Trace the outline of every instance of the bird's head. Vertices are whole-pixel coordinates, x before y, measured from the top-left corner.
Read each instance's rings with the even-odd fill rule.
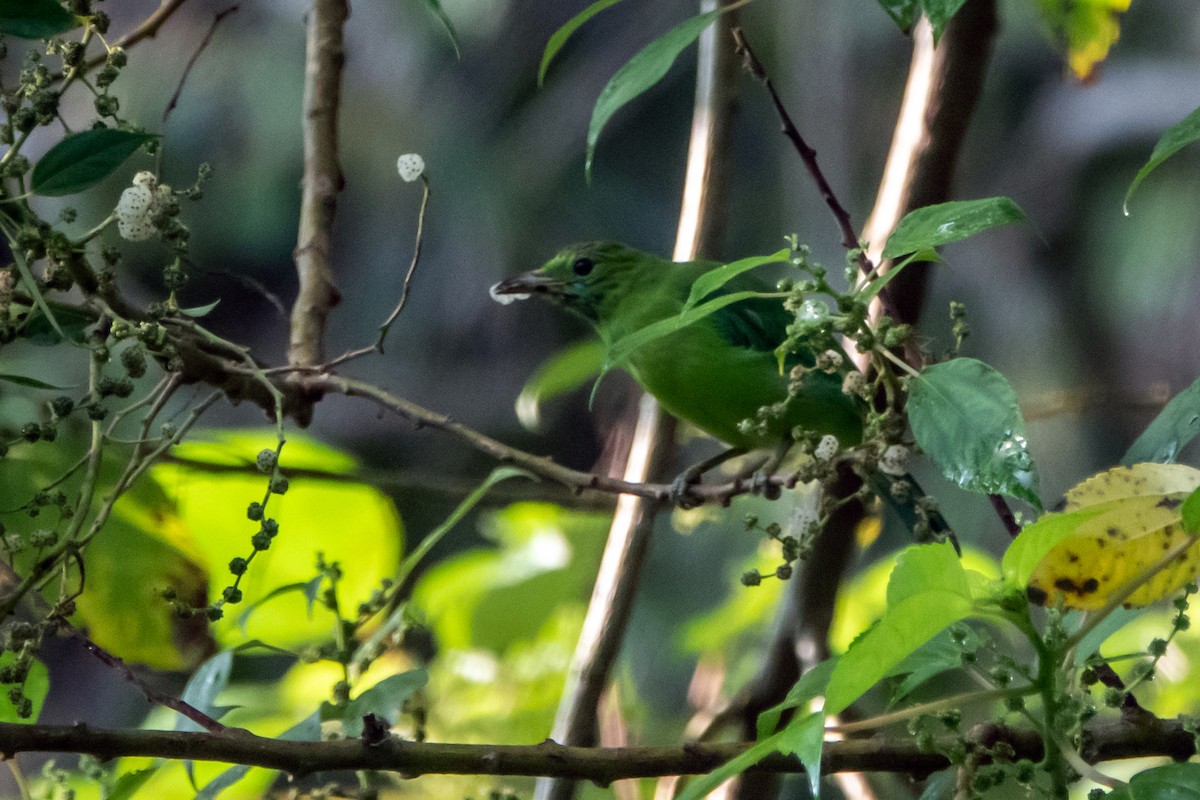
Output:
[[[560,251],[540,269],[510,278],[495,285],[490,290],[493,298],[503,303],[539,294],[579,314],[598,326],[610,319],[619,303],[634,290],[638,281],[652,278],[645,273],[649,263],[658,260],[626,245],[613,242],[585,242],[569,246]]]

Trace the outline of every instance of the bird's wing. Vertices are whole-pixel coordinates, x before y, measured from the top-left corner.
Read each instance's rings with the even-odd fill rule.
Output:
[[[793,314],[786,310],[780,300],[775,298],[751,298],[724,307],[714,312],[710,317],[713,326],[723,339],[736,347],[763,352],[773,352],[787,337],[787,326],[795,320]],[[744,291],[768,292],[771,287],[755,277],[745,274],[739,276],[721,288],[714,296],[719,296]],[[811,355],[790,354],[784,366],[789,367],[799,363],[812,364]]]

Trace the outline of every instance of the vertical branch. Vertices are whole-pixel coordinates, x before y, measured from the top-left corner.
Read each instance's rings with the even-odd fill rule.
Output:
[[[654,523],[656,506],[641,498],[621,494],[581,633],[573,658],[551,736],[562,744],[593,745],[597,737],[597,707],[624,637]],[[736,66],[728,43],[735,10],[720,16],[700,37],[696,96],[674,257],[676,261],[694,260],[700,252],[714,253],[722,232],[717,221],[724,209],[708,199],[727,196],[729,124],[734,105]],[[623,479],[633,482],[659,478],[669,463],[674,449],[675,421],[648,395],[643,395]],[[536,784],[535,800],[567,800],[575,794],[576,781],[564,779],[541,779]],[[701,12],[715,9],[719,0],[701,0]]]
[[[343,28],[350,11],[346,0],[315,0],[307,21],[305,82],[303,109],[304,174],[297,246],[294,254],[299,281],[299,291],[292,311],[288,362],[293,366],[315,366],[323,361],[323,337],[326,316],[339,299],[330,263],[332,226],[335,218],[337,197],[344,183],[338,160],[337,132],[341,76],[345,58]]]

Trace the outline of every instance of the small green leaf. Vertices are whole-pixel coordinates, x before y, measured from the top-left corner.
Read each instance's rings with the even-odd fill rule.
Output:
[[[916,20],[918,11],[917,0],[876,0],[879,4],[903,32],[907,33],[911,30]]]
[[[51,317],[45,313],[49,306],[43,307],[40,302],[37,308],[31,313],[24,328],[24,338],[32,344],[40,346],[55,346],[66,340],[81,344],[85,338],[84,330],[96,321],[86,310],[64,305],[55,305]]]
[[[761,740],[775,733],[784,712],[807,704],[818,696],[824,693],[830,677],[837,662],[837,658],[833,657],[820,662],[801,677],[788,693],[782,702],[760,713],[756,723],[757,737]]]
[[[4,381],[31,388],[49,390],[62,390],[66,388],[47,383],[33,378],[12,374],[0,373],[0,381]]]
[[[770,255],[745,258],[708,271],[699,276],[693,284],[684,307],[685,313],[702,300],[741,274],[748,271],[767,264],[787,262],[791,252],[787,248]]]
[[[910,597],[931,590],[944,590],[970,598],[970,589],[965,571],[952,545],[946,542],[909,547],[900,552],[887,585],[887,607],[898,605]]]
[[[1005,580],[1023,592],[1031,577],[1045,555],[1061,542],[1076,534],[1082,524],[1095,517],[1119,508],[1128,501],[1125,497],[1114,501],[1092,505],[1077,511],[1061,513],[1048,513],[1023,529],[1005,552],[1001,564],[1002,574]]]
[[[1026,217],[1019,207],[1008,197],[993,197],[974,200],[949,202],[920,208],[906,215],[897,226],[884,248],[883,258],[892,258],[958,241],[991,228],[1023,221]]]
[[[859,290],[859,297],[861,301],[868,302],[876,296],[908,265],[915,262],[927,262],[940,263],[941,259],[936,250],[928,249],[912,253],[900,262],[894,265],[884,273],[874,278]]]
[[[207,315],[219,305],[221,299],[217,299],[210,303],[200,306],[188,308],[181,308],[180,312],[185,315],[194,318],[201,318]]]
[[[984,643],[984,639],[970,625],[957,625],[960,631],[945,630],[923,645],[905,659],[890,672],[889,676],[905,676],[891,692],[890,703],[895,705],[924,683],[941,674],[962,668],[964,655],[972,654]]]
[[[966,0],[921,0],[921,5],[932,26],[935,43],[939,40],[951,18],[958,12]]]
[[[1146,770],[1133,776],[1128,786],[1120,788],[1104,796],[1106,800],[1200,800],[1200,764],[1191,762],[1182,762],[1163,765]]]
[[[596,0],[564,24],[550,37],[544,50],[538,72],[537,83],[539,87],[543,85],[546,73],[551,62],[572,34],[580,27],[603,10],[615,5],[622,0]]]
[[[824,741],[824,726],[825,714],[816,712],[794,718],[781,733],[778,740],[778,751],[786,755],[795,755],[801,762],[808,780],[809,790],[814,798],[820,798],[821,760]]]
[[[457,58],[461,59],[461,54],[459,42],[454,28],[449,18],[442,7],[439,0],[423,0],[426,6],[440,24],[450,41],[454,49]]]
[[[1129,187],[1124,199],[1123,209],[1125,214],[1129,215],[1129,202],[1136,189],[1152,171],[1185,146],[1200,139],[1200,107],[1178,123],[1167,129],[1156,144],[1149,159],[1136,175]]]
[[[768,756],[778,751],[779,745],[784,736],[784,730],[759,742],[706,775],[689,782],[683,791],[674,800],[701,800],[706,797],[726,781],[740,774]]]
[[[55,0],[0,0],[0,33],[24,39],[43,39],[53,37],[84,24],[85,20],[69,13]]]
[[[907,410],[914,436],[924,452],[934,460],[947,478],[968,490],[989,494],[1000,493],[1021,498],[1040,510],[1042,506],[1037,494],[1037,475],[1024,434],[1024,425],[1015,393],[1005,378],[993,368],[975,359],[957,358],[927,368],[911,380]]]
[[[230,708],[215,706],[215,699],[228,685],[233,663],[234,649],[227,649],[216,654],[204,662],[189,679],[181,696],[182,700],[203,713],[218,720]],[[180,716],[176,722],[175,731],[202,731],[201,727],[188,718]]]
[[[636,54],[613,76],[602,90],[594,106],[587,137],[585,174],[589,181],[596,145],[601,131],[616,111],[660,81],[666,74],[680,53],[693,42],[721,14],[742,3],[736,3],[686,20],[653,41]]]
[[[98,183],[121,166],[125,160],[145,144],[155,139],[157,135],[105,128],[88,130],[69,135],[52,147],[34,167],[31,178],[32,193],[48,196],[63,196],[80,192]]]
[[[23,718],[18,715],[12,701],[7,698],[0,700],[0,723],[10,723],[33,724],[37,722],[49,689],[49,673],[44,663],[35,656],[29,664],[28,675],[23,685],[23,694],[32,702],[31,716]],[[0,668],[14,666],[17,658],[15,653],[7,651],[0,655]]]
[[[1185,501],[1181,509],[1182,520],[1185,529],[1192,535],[1200,535],[1200,488],[1190,494]]]
[[[516,414],[522,425],[529,430],[538,430],[541,422],[541,407],[547,402],[570,392],[584,385],[599,372],[604,361],[604,346],[602,342],[590,338],[569,346],[554,355],[540,366],[525,384],[515,403]]]
[[[1123,457],[1121,463],[1127,465],[1143,462],[1174,463],[1179,453],[1200,431],[1200,378],[1170,400],[1160,413],[1146,428],[1130,447]]]
[[[390,722],[394,722],[406,701],[417,691],[426,685],[429,677],[424,669],[415,669],[387,677],[363,692],[340,709],[328,703],[323,703],[320,712],[322,721],[341,720],[345,737],[360,737],[363,731],[363,716],[372,713]]]

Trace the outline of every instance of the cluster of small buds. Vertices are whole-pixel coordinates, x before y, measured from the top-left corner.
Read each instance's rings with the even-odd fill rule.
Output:
[[[911,452],[909,448],[900,444],[893,444],[888,446],[880,457],[878,463],[878,469],[889,476],[902,477],[908,474]]]
[[[865,375],[861,372],[856,370],[846,374],[843,380],[842,387],[842,393],[849,395],[867,399],[870,390],[868,382]]]
[[[831,374],[839,371],[844,363],[844,358],[842,354],[836,350],[832,349],[827,349],[816,356],[815,365],[815,369]]]
[[[814,458],[821,462],[827,462],[836,457],[840,449],[840,443],[836,436],[829,434],[825,434],[821,438],[813,451]]]

